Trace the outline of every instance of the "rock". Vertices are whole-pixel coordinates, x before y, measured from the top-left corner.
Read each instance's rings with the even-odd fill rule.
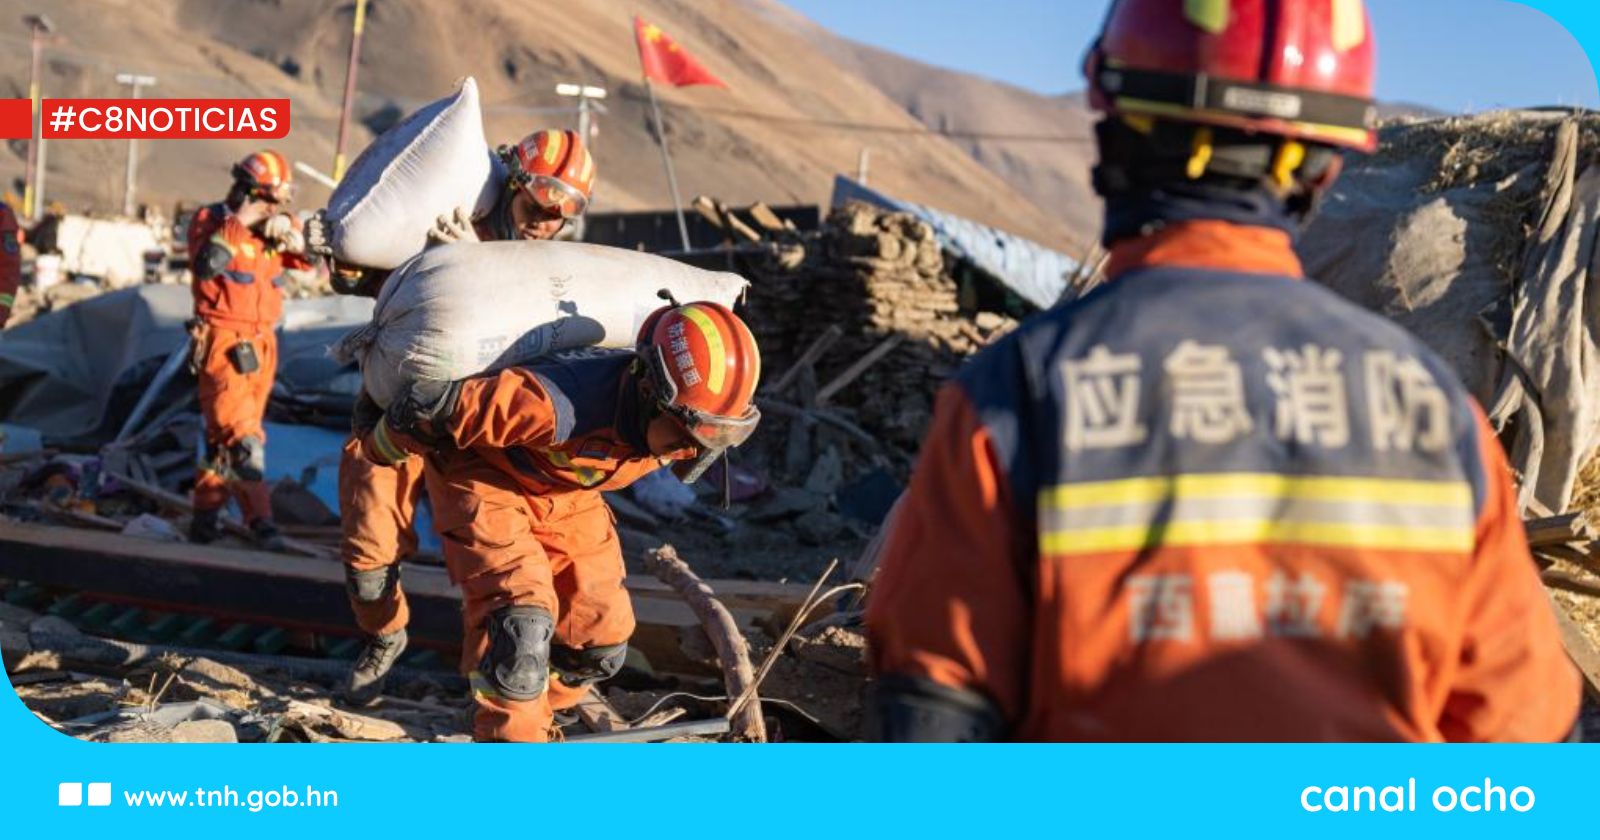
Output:
[[[35,647],[49,647],[50,640],[75,639],[83,636],[79,629],[66,619],[56,616],[46,616],[40,617],[29,624],[28,629],[29,637]]]
[[[793,521],[792,526],[796,534],[802,542],[811,545],[824,545],[838,538],[844,531],[846,526],[843,517],[825,510],[814,510],[799,517]]]
[[[777,487],[772,498],[758,505],[745,518],[757,523],[777,521],[796,517],[809,512],[821,510],[827,503],[826,498],[803,489],[788,487]]]
[[[170,741],[174,743],[239,743],[236,730],[231,723],[221,720],[192,720],[177,724],[168,733]]]
[[[144,513],[129,521],[124,527],[121,533],[125,536],[169,542],[185,542],[185,538],[172,524],[161,518],[148,513]]]
[[[805,481],[804,490],[824,497],[830,496],[837,490],[843,479],[843,462],[840,453],[836,447],[828,447],[814,463]]]
[[[974,323],[979,329],[986,330],[993,330],[998,328],[1010,319],[1004,316],[993,312],[983,311],[977,313],[974,318]]]

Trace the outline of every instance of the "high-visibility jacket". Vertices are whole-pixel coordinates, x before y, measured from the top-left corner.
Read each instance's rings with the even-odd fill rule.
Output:
[[[690,451],[658,458],[617,428],[623,408],[623,390],[633,356],[625,352],[564,358],[559,357],[462,382],[456,407],[442,431],[457,448],[477,450],[485,459],[508,474],[529,493],[546,494],[573,491],[607,491],[625,487],[677,457],[689,457]]]
[[[0,328],[5,326],[15,305],[15,296],[19,287],[21,278],[21,257],[20,253],[21,233],[17,218],[11,207],[0,201]]]
[[[188,244],[196,316],[206,322],[242,331],[270,329],[281,318],[283,306],[283,288],[287,279],[285,268],[304,268],[309,264],[299,255],[281,254],[249,228],[242,224],[224,204],[217,203],[198,210],[189,225]],[[213,274],[208,267],[220,267]]]
[[[1480,411],[1449,367],[1407,332],[1306,280],[1282,231],[1195,220],[1119,244],[1113,253],[1107,283],[1081,300],[1046,311],[979,355],[943,390],[905,502],[889,537],[867,615],[873,671],[927,679],[987,697],[1020,740],[1554,740],[1574,724],[1580,690],[1526,544],[1503,451]]]

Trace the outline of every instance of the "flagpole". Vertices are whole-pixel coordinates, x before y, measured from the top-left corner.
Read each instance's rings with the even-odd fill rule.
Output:
[[[693,251],[688,234],[685,214],[670,153],[657,97],[650,79],[647,75],[644,80],[651,104],[655,120],[659,146],[670,189],[684,252]]]

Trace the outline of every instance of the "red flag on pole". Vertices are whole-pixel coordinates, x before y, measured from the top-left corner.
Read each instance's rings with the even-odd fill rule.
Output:
[[[636,41],[644,76],[649,80],[680,87],[695,85],[708,85],[726,88],[726,83],[714,76],[656,25],[635,16]]]

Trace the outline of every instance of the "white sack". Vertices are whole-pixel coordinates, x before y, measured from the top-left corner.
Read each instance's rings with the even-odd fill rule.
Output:
[[[748,283],[733,273],[707,271],[656,255],[606,246],[568,242],[518,241],[456,244],[429,249],[389,277],[378,300],[371,324],[348,335],[334,351],[341,362],[359,361],[366,390],[378,404],[386,406],[417,381],[451,381],[528,362],[553,351],[584,347],[631,348],[646,317],[666,303],[656,293],[666,288],[682,303],[710,300],[732,307]]]
[[[503,175],[485,139],[477,86],[469,76],[457,93],[422,108],[375,139],[352,164],[329,200],[325,217],[332,223],[331,244],[335,257],[346,263],[380,269],[393,269],[425,248],[427,232],[437,218],[463,206],[478,216],[492,208]]]

